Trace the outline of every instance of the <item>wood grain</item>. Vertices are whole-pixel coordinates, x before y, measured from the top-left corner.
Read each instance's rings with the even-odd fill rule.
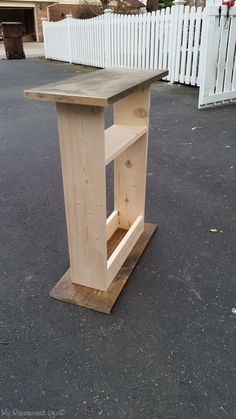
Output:
[[[107,278],[106,229],[106,194],[104,136],[104,123],[103,108],[64,104],[58,102],[57,107],[58,126],[64,193],[71,272],[71,279],[75,283],[105,291],[109,285]]]
[[[146,86],[155,81],[159,80],[168,74],[168,71],[158,70],[117,69],[106,69],[102,70],[98,70],[87,74],[80,75],[55,83],[46,85],[36,88],[24,91],[25,97],[33,99],[57,102],[69,103],[85,105],[104,106],[111,104],[121,99],[130,94],[140,87]]]
[[[119,295],[134,269],[138,261],[154,233],[157,228],[156,224],[145,223],[144,231],[116,276],[109,287],[107,291],[100,291],[72,283],[70,276],[70,269],[67,271],[50,292],[51,297],[98,311],[109,315]],[[126,230],[118,229],[108,242],[108,258],[120,242],[126,233]]]
[[[140,214],[144,217],[145,205],[146,179],[147,152],[148,142],[149,119],[150,97],[150,87],[146,87],[138,90],[131,95],[117,102],[114,106],[114,120],[115,124],[122,124],[126,126],[137,126],[146,130],[142,137],[128,147],[114,159],[114,208],[119,211],[120,221],[120,227],[128,229]]]
[[[114,233],[117,229],[119,225],[119,215],[117,210],[114,210],[107,219],[106,222],[106,239],[107,241],[112,237]]]
[[[107,165],[113,160],[127,148],[130,146],[142,136],[146,133],[147,130],[145,126],[141,126],[123,125],[113,125],[105,130],[105,161]]]
[[[126,234],[122,240],[118,245],[110,257],[107,262],[107,268],[108,282],[111,283],[114,278],[119,271],[124,262],[125,261],[141,235],[144,229],[144,220],[143,216],[138,216],[137,218],[129,229]]]

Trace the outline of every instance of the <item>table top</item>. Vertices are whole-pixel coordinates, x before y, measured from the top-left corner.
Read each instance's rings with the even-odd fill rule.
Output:
[[[36,88],[30,89],[25,91],[25,97],[33,99],[57,102],[69,103],[85,105],[104,106],[111,104],[121,99],[130,94],[139,88],[148,85],[154,81],[159,80],[168,74],[168,71],[162,70],[150,70],[128,69],[103,69],[81,75],[77,75],[68,79]]]

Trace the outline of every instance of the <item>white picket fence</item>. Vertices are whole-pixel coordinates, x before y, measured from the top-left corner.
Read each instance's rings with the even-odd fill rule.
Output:
[[[69,17],[59,22],[43,22],[43,26],[45,45],[45,58],[105,68],[112,68],[168,69],[170,74],[165,78],[172,83],[177,82],[200,86],[199,103],[199,108],[227,101],[231,102],[236,100],[236,6],[230,9],[230,16],[227,20],[226,11],[226,6],[222,7],[221,19],[219,19],[219,6],[208,6],[204,9],[180,5],[176,5],[150,14],[132,15],[120,15],[109,13],[87,20],[80,20]],[[206,0],[211,4],[219,2],[219,0]]]
[[[199,108],[215,104],[227,102],[232,102],[236,101],[236,7],[232,7],[229,12],[229,17],[227,17],[227,7],[222,7],[221,17],[219,17],[219,11],[218,7],[207,7],[203,28],[203,34],[204,42],[201,47],[201,61],[200,65],[201,69],[200,80],[201,78],[199,97]]]
[[[68,18],[59,22],[44,22],[45,54],[46,58],[106,68],[113,67],[152,69],[169,69],[169,74],[166,80],[194,85],[198,84],[200,44],[202,20],[202,8],[198,8],[179,5],[156,12],[138,15],[120,15],[109,13],[87,20]]]

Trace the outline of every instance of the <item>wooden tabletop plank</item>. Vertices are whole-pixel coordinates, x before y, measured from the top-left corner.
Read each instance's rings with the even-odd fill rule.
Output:
[[[139,88],[161,79],[168,74],[168,71],[160,70],[148,70],[126,69],[104,69],[73,77],[62,81],[27,90],[25,92],[25,97],[38,100],[88,105],[99,106],[103,106],[111,104],[123,98]]]

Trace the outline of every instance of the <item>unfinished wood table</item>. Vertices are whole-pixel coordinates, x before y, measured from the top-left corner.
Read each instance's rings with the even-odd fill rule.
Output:
[[[147,152],[149,121],[150,87],[151,82],[158,80],[166,75],[167,71],[141,70],[116,70],[111,69],[95,71],[56,83],[25,91],[25,97],[56,102],[61,159],[70,261],[70,268],[52,289],[50,296],[62,300],[97,310],[109,314],[115,302],[157,226],[144,222]],[[106,178],[105,165],[114,160],[114,210],[106,220]],[[104,106],[114,104],[114,124],[104,131]]]

